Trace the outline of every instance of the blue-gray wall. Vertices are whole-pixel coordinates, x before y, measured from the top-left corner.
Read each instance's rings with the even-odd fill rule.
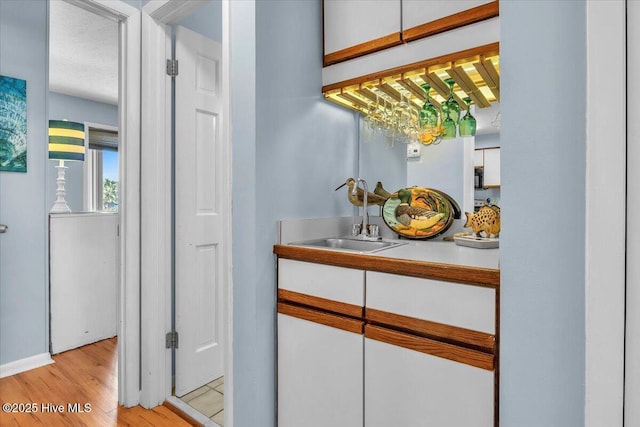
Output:
[[[9,226],[9,232],[0,236],[0,256],[2,260],[0,271],[0,365],[48,351],[47,236],[47,209],[45,205],[45,196],[47,143],[47,72],[47,3],[43,0],[26,2],[12,1],[0,1],[0,74],[27,80],[27,173],[0,172],[0,222]]]
[[[49,118],[56,120],[66,119],[82,123],[87,122],[118,127],[118,110],[117,106],[51,92],[49,92]],[[66,172],[65,180],[66,200],[68,205],[73,212],[83,211],[83,195],[84,187],[83,162],[65,162],[65,166],[69,168]],[[46,205],[48,209],[52,207],[56,197],[57,161],[47,161],[48,168],[47,179]]]
[[[191,14],[178,24],[201,34],[206,37],[215,41],[222,42],[222,5],[221,0],[212,0],[201,7],[194,13]]]
[[[501,245],[502,288],[501,293],[501,425],[508,427],[577,426],[584,425],[584,209],[585,141],[584,127],[566,125],[584,120],[585,56],[585,8],[583,0],[570,2],[501,1],[502,139],[511,141],[502,148],[502,182],[503,234]],[[274,338],[275,273],[271,248],[275,232],[275,222],[278,218],[348,214],[352,211],[332,189],[345,173],[355,174],[356,129],[352,114],[324,104],[320,96],[320,2],[231,1],[233,183],[234,331],[235,426],[242,427],[275,425]],[[0,190],[5,198],[10,189],[19,189],[10,210],[2,206],[3,221],[13,228],[0,238],[3,259],[9,251],[27,253],[18,263],[3,269],[0,284],[0,364],[47,351],[46,230],[46,3],[42,0],[25,2],[0,1],[0,73],[28,80],[28,118],[29,170],[27,174],[0,173]],[[287,79],[279,95],[273,89]],[[545,123],[545,135],[541,139],[539,123]],[[531,67],[531,57],[543,66]],[[571,69],[573,78],[561,78]],[[521,238],[528,231],[534,238]]]
[[[326,103],[321,96],[321,64],[322,52],[321,5],[319,1],[288,2],[276,1],[231,2],[233,146],[234,356],[234,417],[236,426],[275,426],[275,258],[271,252],[276,236],[276,221],[283,218],[319,217],[351,214],[351,208],[342,192],[334,192],[335,187],[354,173],[355,165],[357,119],[353,114]],[[252,33],[254,18],[256,34]]]
[[[585,0],[573,1],[500,1],[501,37],[501,141],[508,141],[501,148],[501,206],[503,215],[500,248],[501,283],[501,353],[500,424],[506,427],[567,427],[584,425],[585,391],[585,183],[585,119],[586,89]]]
[[[370,187],[370,191],[372,191],[377,181],[381,182],[386,190],[393,192],[407,186],[407,144],[396,142],[392,145],[389,138],[387,138],[379,132],[373,132],[367,128],[362,119],[360,119],[360,139],[358,158],[359,156],[359,175],[365,179]],[[379,209],[373,208],[369,214],[379,215]]]

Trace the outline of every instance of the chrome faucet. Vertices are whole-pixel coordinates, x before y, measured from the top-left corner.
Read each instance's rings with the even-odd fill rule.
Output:
[[[368,206],[367,202],[368,188],[367,182],[363,178],[359,178],[355,181],[352,191],[352,196],[357,197],[358,191],[358,186],[361,182],[363,186],[363,217],[361,229],[360,233],[357,237],[364,240],[379,240],[378,232],[369,234],[368,213]],[[354,224],[356,223],[354,217]]]

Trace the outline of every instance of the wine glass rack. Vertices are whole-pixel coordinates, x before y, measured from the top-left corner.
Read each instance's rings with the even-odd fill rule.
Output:
[[[499,42],[487,45],[478,47],[363,76],[323,87],[323,93],[326,99],[344,107],[367,114],[370,105],[383,99],[387,102],[401,103],[403,95],[410,94],[408,98],[412,106],[419,110],[425,102],[426,97],[421,85],[425,83],[431,85],[430,94],[431,102],[438,108],[449,97],[449,86],[444,82],[447,78],[455,79],[454,96],[462,110],[467,108],[463,99],[468,96],[478,108],[489,107],[492,103],[500,100],[500,85]]]

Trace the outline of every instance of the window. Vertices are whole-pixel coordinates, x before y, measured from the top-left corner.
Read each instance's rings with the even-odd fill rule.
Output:
[[[117,212],[119,204],[119,174],[118,163],[119,159],[118,146],[118,133],[115,127],[98,125],[94,126],[87,125],[87,148],[85,156],[85,211],[104,211]]]

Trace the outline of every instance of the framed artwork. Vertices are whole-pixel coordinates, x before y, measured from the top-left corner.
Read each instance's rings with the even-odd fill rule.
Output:
[[[0,75],[0,171],[23,172],[27,172],[27,100],[26,81],[24,80]]]

